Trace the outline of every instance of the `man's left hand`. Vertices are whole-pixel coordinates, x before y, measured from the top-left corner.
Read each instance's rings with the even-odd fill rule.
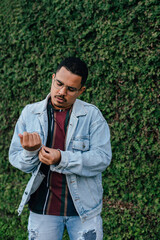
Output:
[[[61,154],[59,150],[54,149],[43,146],[39,152],[39,160],[43,163],[47,165],[58,164],[60,162],[61,158]]]

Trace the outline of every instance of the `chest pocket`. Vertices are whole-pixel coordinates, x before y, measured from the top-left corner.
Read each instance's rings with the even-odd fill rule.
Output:
[[[89,140],[87,139],[80,139],[76,140],[73,140],[72,148],[75,152],[76,150],[79,151],[88,151],[89,149]]]

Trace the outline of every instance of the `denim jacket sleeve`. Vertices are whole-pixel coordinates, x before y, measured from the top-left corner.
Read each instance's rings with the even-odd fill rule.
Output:
[[[17,168],[27,173],[29,173],[33,171],[38,165],[39,163],[38,154],[39,150],[33,151],[28,151],[24,149],[23,148],[21,145],[19,136],[17,135],[20,133],[24,133],[22,132],[27,131],[25,121],[24,119],[26,119],[28,114],[27,109],[27,105],[23,110],[16,124],[14,133],[12,139],[9,151],[9,160],[12,165]]]
[[[94,116],[91,121],[87,116],[85,121],[83,117],[82,131],[81,128],[81,119],[78,119],[78,123],[73,138],[73,140],[66,151],[61,151],[61,160],[58,166],[53,165],[50,167],[52,171],[56,171],[60,173],[67,174],[74,174],[85,177],[91,177],[96,175],[103,171],[107,168],[111,161],[111,157],[112,155],[111,150],[110,137],[110,133],[108,125],[106,121],[103,117],[100,111],[95,111]],[[76,137],[76,132],[80,137],[81,132],[87,135],[86,139],[75,141]],[[91,123],[87,124],[89,120]],[[83,122],[86,121],[86,123]],[[69,135],[69,129],[68,132]]]

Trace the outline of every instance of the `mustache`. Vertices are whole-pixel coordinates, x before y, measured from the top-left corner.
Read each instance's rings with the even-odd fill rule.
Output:
[[[65,95],[55,95],[55,98],[61,98],[66,102],[67,101],[64,96]]]

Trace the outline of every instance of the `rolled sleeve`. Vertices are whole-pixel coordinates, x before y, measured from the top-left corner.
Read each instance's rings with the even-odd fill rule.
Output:
[[[56,171],[62,173],[63,172],[63,168],[64,170],[68,165],[69,164],[69,160],[67,152],[66,152],[59,150],[61,154],[61,160],[58,165],[51,165],[50,168],[51,171]]]

